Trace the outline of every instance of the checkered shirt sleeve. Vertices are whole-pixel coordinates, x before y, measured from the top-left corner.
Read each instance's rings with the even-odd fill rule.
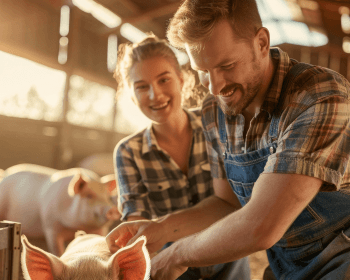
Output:
[[[263,173],[284,173],[299,174],[319,178],[324,182],[321,191],[330,191],[350,186],[350,95],[350,83],[338,73],[325,68],[315,66],[305,71],[295,83],[295,86],[286,98],[279,126],[278,145],[276,153],[270,156]]]

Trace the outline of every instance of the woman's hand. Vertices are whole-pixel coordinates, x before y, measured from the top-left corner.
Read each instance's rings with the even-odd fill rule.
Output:
[[[142,236],[146,236],[147,242],[146,246],[150,254],[158,251],[167,243],[166,236],[165,228],[159,223],[154,221],[146,220],[139,220],[141,221],[124,222],[112,230],[106,237],[106,241],[111,252],[114,253],[121,248],[133,243],[138,237]]]

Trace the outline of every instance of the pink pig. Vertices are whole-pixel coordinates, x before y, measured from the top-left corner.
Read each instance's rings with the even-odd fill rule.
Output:
[[[76,237],[68,246],[64,254],[59,258],[36,247],[30,244],[24,235],[22,235],[22,245],[23,249],[21,259],[23,275],[26,280],[52,280],[56,279],[73,280],[100,280],[104,279],[117,280],[147,280],[150,276],[150,258],[146,246],[146,236],[141,236],[132,244],[121,249],[115,253],[111,255],[104,237],[92,234],[86,234],[83,232],[77,232]]]
[[[22,224],[22,233],[31,238],[38,238],[45,237],[50,252],[60,256],[65,250],[65,242],[74,239],[74,233],[78,230],[104,235],[108,233],[109,223],[120,218],[117,208],[111,201],[111,196],[117,192],[113,173],[101,178],[93,172],[82,168],[74,168],[61,171],[41,166],[30,164],[21,164],[9,168],[4,172],[0,181],[0,220],[11,220]]]

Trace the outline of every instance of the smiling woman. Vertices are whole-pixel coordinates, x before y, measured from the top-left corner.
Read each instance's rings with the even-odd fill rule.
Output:
[[[150,121],[150,125],[119,142],[115,149],[113,158],[119,190],[118,203],[123,221],[158,218],[182,209],[190,208],[210,197],[213,193],[213,182],[209,168],[204,135],[202,129],[200,109],[186,109],[183,105],[184,90],[191,92],[195,84],[193,79],[181,70],[175,54],[165,40],[161,40],[151,35],[137,44],[120,46],[117,66],[115,74],[118,84],[118,93],[130,92],[129,98]],[[247,258],[233,263],[223,264],[201,268],[190,268],[178,279],[182,280],[193,279],[220,279],[219,274],[234,266],[237,279],[249,279],[249,267]],[[164,249],[172,244],[166,243]]]

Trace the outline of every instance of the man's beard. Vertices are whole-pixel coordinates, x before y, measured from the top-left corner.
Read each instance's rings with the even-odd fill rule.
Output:
[[[236,85],[236,91],[239,90],[241,91],[242,95],[241,99],[235,104],[228,104],[222,100],[220,95],[216,96],[216,100],[218,101],[218,104],[224,113],[225,114],[230,116],[234,116],[242,113],[244,109],[246,109],[252,102],[258,93],[261,86],[262,82],[260,82],[253,85],[252,83],[248,84],[247,89],[245,90],[242,85]]]

